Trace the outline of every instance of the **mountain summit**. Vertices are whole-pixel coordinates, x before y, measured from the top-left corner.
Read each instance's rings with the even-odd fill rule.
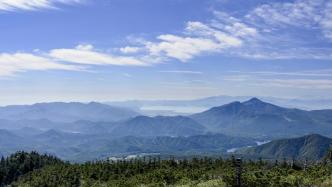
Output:
[[[243,102],[234,102],[224,105],[218,107],[214,107],[204,112],[192,115],[191,117],[208,128],[210,131],[234,135],[251,136],[285,137],[291,135],[302,135],[310,133],[316,133],[328,135],[332,134],[332,130],[330,127],[330,120],[332,120],[332,110],[324,110],[308,111],[296,109],[292,109],[281,107],[262,101],[257,98],[253,98]]]

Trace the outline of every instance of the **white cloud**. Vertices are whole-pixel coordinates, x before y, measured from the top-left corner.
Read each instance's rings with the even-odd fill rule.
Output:
[[[70,71],[76,70],[80,70],[84,68],[82,67],[73,65],[63,64],[55,62],[50,59],[32,54],[26,53],[15,53],[13,54],[3,53],[1,54],[0,55],[0,76],[13,76],[15,73],[28,71],[31,70],[72,70]]]
[[[48,52],[43,52],[39,50],[34,50],[34,53],[23,53],[19,52],[15,53],[0,53],[0,76],[11,76],[17,73],[32,70],[67,70],[69,71],[86,70],[92,65],[99,65],[136,66],[147,66],[148,64],[137,58],[114,55],[107,53],[101,52],[96,50],[92,45],[87,44],[85,45],[79,45],[74,48],[68,49],[53,49]]]
[[[144,54],[144,59],[150,62],[163,62],[171,59],[175,59],[186,62],[198,56],[216,53],[225,56],[231,56],[261,60],[305,59],[328,60],[332,60],[332,49],[326,45],[322,46],[317,43],[322,42],[326,43],[327,41],[317,41],[318,36],[313,35],[320,31],[320,35],[332,40],[332,1],[322,0],[296,0],[293,2],[282,2],[268,3],[258,6],[244,15],[235,17],[228,13],[213,10],[214,18],[206,22],[192,21],[187,22],[185,27],[182,32],[176,33],[166,33],[158,36],[153,40],[148,41],[140,39],[135,47],[128,46],[120,49],[123,53],[129,54],[141,51],[140,55]],[[310,35],[305,35],[302,29],[308,29]]]
[[[297,0],[293,2],[264,4],[255,8],[252,12],[249,13],[246,17],[252,20],[259,21],[261,20],[268,24],[282,27],[293,26],[307,28],[314,28],[319,27],[323,35],[328,39],[332,40],[332,2],[329,0]]]
[[[188,22],[187,24],[186,31],[189,31],[190,34],[195,34],[201,37],[205,37],[210,38],[214,40],[219,44],[221,48],[234,47],[238,47],[242,45],[242,40],[238,38],[237,37],[237,33],[232,32],[226,33],[225,30],[227,29],[221,30],[217,29],[207,25],[200,22]],[[226,29],[226,27],[232,27],[229,25],[224,25]]]
[[[120,48],[120,51],[125,54],[137,53],[138,52],[142,49],[138,47],[125,46],[127,47],[124,47]]]
[[[183,37],[172,35],[162,35],[157,38],[161,40],[161,42],[157,43],[150,43],[146,46],[152,56],[161,56],[165,55],[165,56],[174,58],[178,59],[182,61],[186,61],[204,52],[211,52],[216,51],[221,47],[216,42],[210,39],[203,38]]]
[[[133,76],[131,74],[127,73],[123,73],[123,77],[124,76],[128,78],[132,78]]]
[[[223,55],[262,60],[303,59],[332,60],[332,48],[328,47],[323,48],[317,45],[317,28],[321,36],[332,40],[332,1],[322,0],[296,0],[293,2],[282,2],[268,3],[258,6],[242,16],[235,17],[227,13],[216,11],[213,12],[215,17],[207,22],[189,21],[181,33],[173,34],[168,33],[157,36],[155,41],[143,41],[141,47],[133,47],[134,51],[139,50],[146,53],[145,57],[150,60],[159,59],[155,61],[166,61],[172,58],[186,62],[198,56],[215,53]],[[303,28],[309,30],[312,34],[309,36],[302,35]],[[123,51],[131,51],[130,46],[123,48]]]
[[[185,29],[182,33],[177,35],[173,34],[169,34],[159,35],[156,42],[146,42],[144,47],[147,52],[148,50],[148,55],[153,57],[157,57],[174,58],[179,60],[185,62],[197,56],[208,53],[212,53],[221,52],[226,49],[233,48],[238,48],[242,46],[244,41],[243,37],[249,36],[243,33],[241,34],[239,33],[248,28],[244,24],[238,23],[237,27],[241,27],[240,32],[232,33],[229,28],[234,27],[230,25],[226,28],[226,24],[224,29],[215,28],[210,25],[199,22],[188,22]]]
[[[94,50],[93,46],[91,45],[79,45],[75,48],[63,49],[54,49],[49,52],[49,56],[59,61],[82,64],[93,65],[108,65],[131,66],[143,66],[147,65],[147,64],[140,60],[133,57],[117,56],[110,54],[101,52]]]
[[[222,29],[226,32],[233,35],[237,37],[240,37],[246,39],[249,37],[254,37],[258,35],[258,33],[257,29],[251,26],[250,26],[239,19],[229,15],[228,14],[224,12],[214,11],[214,15],[216,16],[216,21],[215,19],[212,23],[213,26],[217,28]]]
[[[56,8],[56,5],[59,4],[68,4],[79,3],[83,1],[81,0],[0,0],[0,11],[12,11],[23,10],[32,11],[40,9],[45,9]]]
[[[322,18],[319,23],[322,29],[324,36],[332,41],[332,3],[331,1],[327,3],[325,8],[324,9]]]

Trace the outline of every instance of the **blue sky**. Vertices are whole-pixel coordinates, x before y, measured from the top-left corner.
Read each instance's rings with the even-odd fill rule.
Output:
[[[219,95],[269,96],[291,98],[332,98],[332,2],[328,0],[281,0],[277,1],[257,0],[204,0],[47,0],[0,0],[0,105],[55,101],[104,101],[134,99],[188,99]]]

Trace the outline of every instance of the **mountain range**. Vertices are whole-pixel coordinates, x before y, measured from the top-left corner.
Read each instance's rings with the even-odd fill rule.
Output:
[[[30,105],[14,105],[10,106],[0,107],[0,119],[19,121],[20,120],[39,120],[44,119],[49,120],[55,122],[74,122],[79,120],[98,121],[117,121],[134,117],[138,115],[138,113],[128,109],[120,107],[116,107],[94,102],[86,103],[88,104],[75,102],[70,103],[56,102],[54,103],[41,103]]]
[[[256,145],[256,142],[301,136],[314,133],[332,137],[332,110],[315,110],[311,111],[282,107],[262,101],[256,98],[240,102],[238,101],[215,107],[199,113],[185,116],[157,116],[153,117],[145,116],[126,108],[98,103],[46,103],[30,105],[0,107],[0,146],[0,154],[7,155],[18,150],[35,150],[55,154],[61,158],[68,160],[79,161],[106,157],[113,155],[119,155],[148,153],[179,154],[183,153],[188,154],[213,153],[226,154],[227,150]],[[279,155],[279,150],[265,156]],[[310,146],[310,150],[317,151]],[[266,152],[258,153],[262,155]]]

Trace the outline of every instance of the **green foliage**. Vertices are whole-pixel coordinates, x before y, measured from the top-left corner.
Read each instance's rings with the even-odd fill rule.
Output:
[[[45,186],[52,187],[62,186],[83,187],[101,186],[114,187],[134,187],[138,186],[147,187],[157,187],[161,186],[180,187],[185,187],[200,186],[204,187],[225,186],[235,186],[235,176],[234,159],[229,159],[225,160],[221,159],[201,158],[203,159],[194,158],[190,160],[177,160],[173,159],[167,160],[162,160],[155,158],[138,160],[111,162],[106,161],[90,162],[82,164],[57,163],[29,173],[19,178],[18,182],[13,182],[12,186],[33,187]],[[281,187],[304,186],[311,186],[319,184],[330,184],[332,172],[332,165],[325,163],[308,166],[305,171],[299,163],[281,162],[268,162],[260,160],[261,161],[247,161],[243,162],[242,184],[246,187],[263,187],[268,186]]]
[[[47,165],[51,165],[63,163],[62,161],[52,156],[46,155],[41,155],[36,152],[26,153],[28,152],[18,152],[14,154],[6,158],[6,159],[2,157],[0,161],[0,186],[6,185],[9,184],[14,181],[20,176],[25,174],[29,172]]]

